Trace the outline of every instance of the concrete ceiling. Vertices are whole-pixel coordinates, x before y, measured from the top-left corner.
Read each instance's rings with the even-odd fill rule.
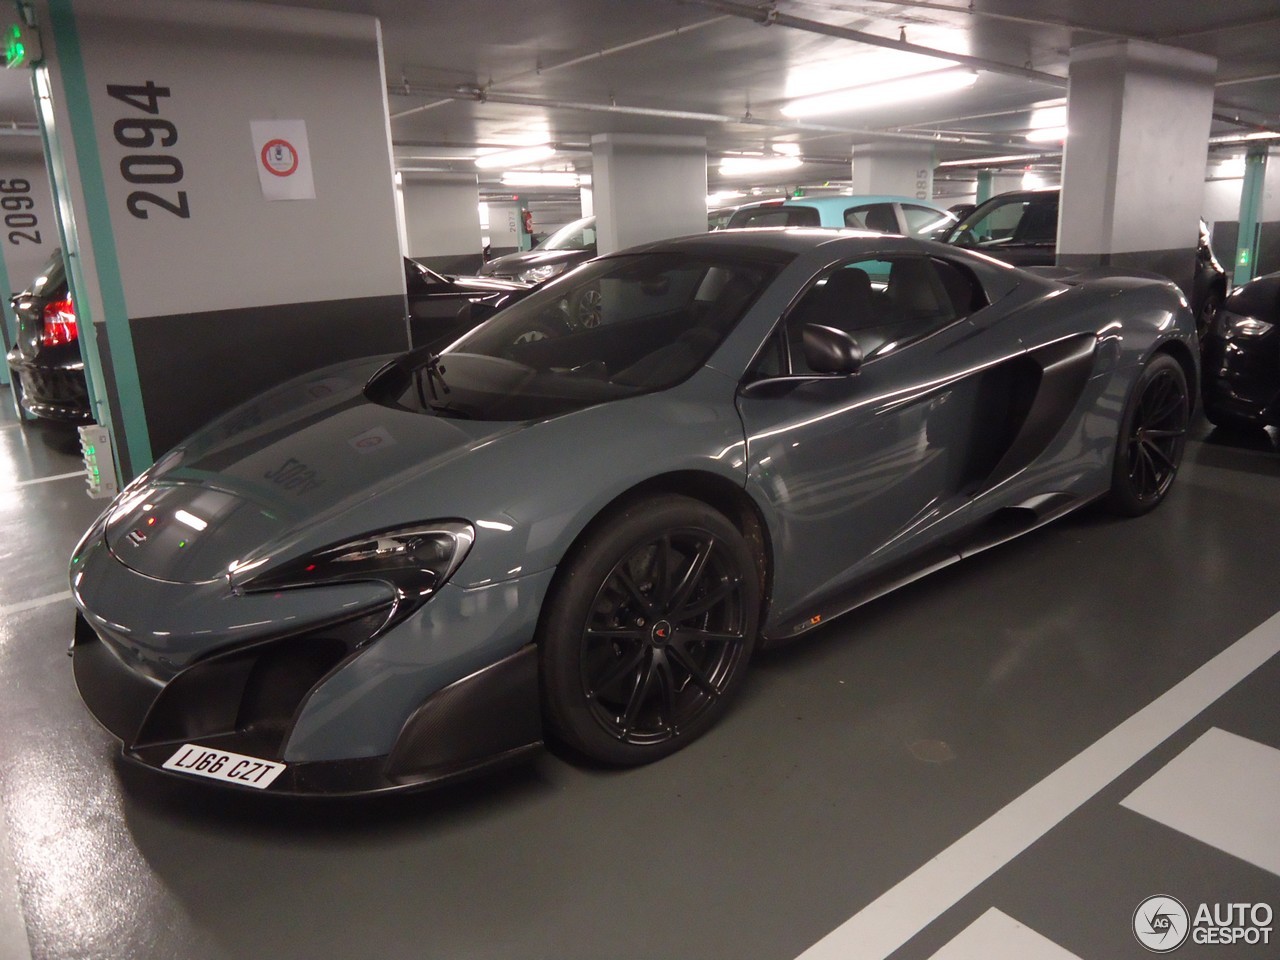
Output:
[[[920,137],[934,142],[940,162],[1055,149],[1025,141],[1033,105],[1063,101],[1069,52],[1075,45],[1113,38],[1141,39],[1208,54],[1219,61],[1215,136],[1280,126],[1280,11],[1273,0],[1159,0],[803,0],[784,0],[771,4],[709,0],[487,0],[428,4],[410,0],[299,0],[297,4],[370,13],[382,19],[393,139],[403,163],[469,171],[475,150],[543,136],[564,148],[548,167],[590,169],[589,136],[603,132],[695,134],[706,137],[711,155],[764,150],[777,142],[795,143],[810,162],[787,177],[798,183],[847,177],[851,144]],[[910,104],[800,120],[784,118],[778,107],[799,92],[869,83],[892,73],[940,69],[947,62],[890,48],[903,43],[977,58],[979,81],[968,90]],[[728,186],[711,167],[712,188]]]
[[[1214,136],[1280,127],[1280,10],[1273,0],[948,0],[781,0],[772,4],[710,0],[482,0],[425,3],[419,0],[277,0],[282,4],[371,14],[382,20],[392,133],[400,166],[471,173],[477,151],[545,137],[562,150],[545,168],[590,171],[589,137],[596,132],[705,135],[712,157],[791,144],[807,159],[804,167],[785,175],[791,185],[848,178],[851,144],[878,141],[932,142],[939,161],[962,161],[995,155],[1055,153],[1053,145],[1030,145],[1025,138],[1033,105],[1062,102],[1071,47],[1110,38],[1135,38],[1206,53],[1219,61]],[[902,52],[912,46],[972,57],[979,79],[970,89],[908,104],[790,121],[779,106],[799,93],[869,83],[895,73],[932,71],[949,65],[941,59]],[[0,76],[0,127],[33,122],[27,79],[19,72]],[[721,179],[713,163],[709,171],[712,189],[736,185]]]

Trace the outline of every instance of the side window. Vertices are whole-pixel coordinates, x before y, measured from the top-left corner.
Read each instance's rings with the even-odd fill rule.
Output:
[[[792,370],[797,373],[811,372],[803,355],[803,328],[812,323],[843,330],[851,335],[863,351],[864,361],[871,361],[954,322],[970,311],[959,309],[941,274],[942,267],[952,265],[923,256],[889,256],[852,262],[833,269],[815,283],[790,312],[785,323]],[[963,299],[963,292],[957,287],[956,297]],[[973,285],[968,294],[975,296]]]
[[[958,222],[952,214],[939,212],[929,208],[905,203],[900,206],[907,225],[908,235],[916,237],[928,237],[941,229]]]
[[[877,203],[875,204],[864,204],[846,209],[844,216],[845,226],[884,233],[899,233],[899,227],[892,203]]]
[[[1022,217],[1027,204],[1019,201],[1012,201],[998,206],[979,221],[971,225],[970,229],[979,244],[1010,239]]]
[[[779,207],[773,207],[740,212],[734,216],[732,226],[737,227],[779,227],[791,225],[788,211]]]
[[[965,317],[988,305],[990,301],[979,280],[966,266],[941,258],[931,258],[932,263],[958,317]]]
[[[805,206],[787,206],[788,215],[787,226],[801,226],[805,227],[816,226],[821,226],[821,214],[816,208]]]

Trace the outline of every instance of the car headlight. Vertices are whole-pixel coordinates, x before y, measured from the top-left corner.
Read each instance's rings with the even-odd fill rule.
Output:
[[[537,283],[558,275],[566,270],[568,263],[557,263],[532,267],[522,271],[518,274],[517,279],[523,282],[532,283]]]
[[[1247,339],[1260,337],[1272,330],[1273,324],[1250,317],[1238,315],[1225,310],[1220,310],[1217,317],[1217,332],[1224,337],[1234,337]]]
[[[393,609],[382,631],[408,617],[445,583],[465,558],[474,540],[474,528],[465,521],[430,522],[376,532],[323,549],[258,574],[252,572],[265,564],[261,561],[238,567],[234,565],[228,575],[237,592],[258,593],[364,581],[382,582],[391,587],[395,595]]]

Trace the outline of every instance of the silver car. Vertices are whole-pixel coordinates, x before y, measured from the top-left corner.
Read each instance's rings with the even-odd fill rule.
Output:
[[[1163,501],[1177,472],[1197,376],[1195,325],[1181,293],[1168,282],[1097,272],[1051,281],[969,251],[908,238],[825,230],[726,231],[652,244],[589,262],[502,311],[443,351],[357,361],[290,382],[211,423],[134,480],[83,537],[69,568],[77,607],[73,668],[87,707],[123,744],[125,758],[179,777],[268,792],[342,794],[416,787],[521,757],[552,736],[593,762],[622,766],[656,760],[699,736],[727,712],[757,647],[786,642],[895,587],[1101,499],[1118,514],[1139,515]]]

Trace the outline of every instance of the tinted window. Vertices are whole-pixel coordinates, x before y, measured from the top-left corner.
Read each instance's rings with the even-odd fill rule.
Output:
[[[500,313],[449,348],[435,365],[423,351],[404,356],[369,383],[366,394],[374,401],[419,412],[484,420],[533,420],[604,402],[669,387],[689,377],[705,362],[780,268],[779,263],[685,254],[655,253],[612,257],[590,263],[562,279],[552,281]]]
[[[885,233],[899,233],[899,227],[893,205],[888,203],[858,205],[847,209],[844,214],[844,222],[847,227]]]
[[[740,210],[731,218],[730,225],[735,228],[744,227],[775,227],[820,226],[820,215],[816,209],[809,207],[793,207],[771,206]]]
[[[852,262],[828,272],[804,296],[787,317],[786,326],[793,370],[800,373],[810,372],[803,355],[803,327],[811,322],[846,331],[857,341],[866,360],[873,360],[950,323],[962,316],[939,273],[938,264],[929,258],[913,256],[890,257]]]
[[[595,217],[590,217],[571,222],[553,233],[544,240],[538,249],[543,250],[559,250],[590,249],[596,246]]]
[[[1058,211],[1058,197],[1053,195],[1029,199],[1015,197],[989,204],[982,204],[957,226],[951,238],[951,242],[982,247],[1012,244],[1043,244],[1056,242]]]
[[[940,213],[934,209],[904,203],[900,206],[907,224],[908,236],[927,237],[934,235],[956,223],[958,219],[949,213]]]

